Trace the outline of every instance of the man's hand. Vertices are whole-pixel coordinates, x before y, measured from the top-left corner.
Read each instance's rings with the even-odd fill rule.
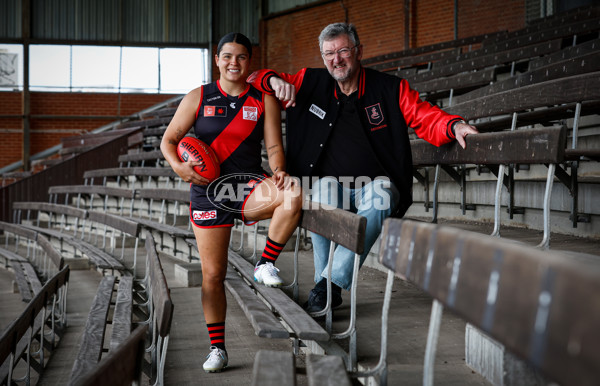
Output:
[[[295,100],[296,94],[295,85],[291,84],[276,76],[272,76],[269,80],[270,86],[274,90],[274,94],[276,98],[283,102],[287,102],[284,107],[287,108],[295,106]]]
[[[473,126],[465,123],[460,122],[455,124],[454,131],[455,137],[461,147],[464,149],[466,148],[466,143],[465,139],[467,135],[474,134],[479,134],[478,130]]]

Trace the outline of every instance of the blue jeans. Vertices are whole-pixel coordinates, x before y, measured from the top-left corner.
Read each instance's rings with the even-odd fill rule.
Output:
[[[356,186],[355,190],[344,186],[335,179],[330,177],[324,177],[315,182],[312,189],[312,201],[321,203],[347,210],[367,218],[364,252],[360,257],[360,267],[364,262],[367,255],[381,232],[383,222],[393,211],[399,202],[399,194],[394,184],[387,180],[381,179],[375,179],[362,186]],[[336,245],[333,256],[332,275],[332,282],[342,288],[349,290],[351,286],[355,253],[340,245]],[[327,268],[330,246],[330,240],[322,236],[311,232],[314,255],[315,277],[315,284],[327,276]]]

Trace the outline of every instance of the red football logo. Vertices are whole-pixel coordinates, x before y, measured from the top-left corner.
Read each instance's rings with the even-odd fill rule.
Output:
[[[203,177],[210,181],[214,180],[220,176],[220,163],[213,149],[205,143],[194,137],[184,137],[179,143],[177,147],[177,153],[179,157],[183,162],[192,161],[202,161],[203,165],[195,166],[194,170]]]

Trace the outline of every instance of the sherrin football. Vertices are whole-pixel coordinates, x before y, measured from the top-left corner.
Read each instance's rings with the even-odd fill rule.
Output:
[[[202,161],[203,165],[195,166],[194,170],[203,177],[210,181],[214,180],[220,176],[220,163],[213,149],[205,143],[194,137],[184,137],[179,143],[177,147],[177,153],[179,157],[183,162],[192,161]]]

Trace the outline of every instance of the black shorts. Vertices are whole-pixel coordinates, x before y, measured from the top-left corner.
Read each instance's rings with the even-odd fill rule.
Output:
[[[192,184],[190,190],[191,194],[190,213],[190,220],[196,226],[201,228],[232,227],[235,219],[242,219],[248,226],[256,222],[246,221],[244,217],[244,206],[248,198],[257,186],[268,177],[265,173],[258,174],[250,173],[242,173],[238,174],[232,174],[221,177],[207,186],[196,185]]]

